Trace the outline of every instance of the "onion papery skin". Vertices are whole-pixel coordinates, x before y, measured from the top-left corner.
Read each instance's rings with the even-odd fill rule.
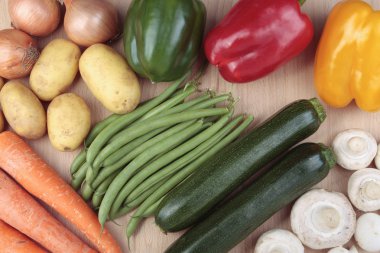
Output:
[[[33,66],[37,60],[39,56],[39,52],[37,46],[37,42],[29,35],[21,31],[14,29],[6,29],[0,31],[0,76],[7,79],[14,79],[21,78],[26,76],[30,73]]]
[[[23,31],[33,36],[44,37],[49,35],[54,32],[57,28],[60,22],[61,18],[61,11],[59,2],[55,0],[9,0],[8,5],[8,9],[12,24],[15,28]]]
[[[66,33],[70,40],[81,46],[88,47],[94,44],[106,42],[116,37],[119,32],[119,24],[117,10],[113,5],[105,0],[65,0],[66,12],[64,20],[64,28]]]

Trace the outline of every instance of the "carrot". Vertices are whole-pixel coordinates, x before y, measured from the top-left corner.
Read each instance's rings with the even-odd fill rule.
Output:
[[[47,253],[47,251],[43,249],[23,234],[16,230],[12,227],[0,220],[0,252],[3,253]]]
[[[119,246],[107,230],[102,228],[98,221],[97,216],[75,191],[50,167],[19,137],[15,134],[8,131],[0,133],[0,166],[30,193],[37,198],[43,201],[71,223],[82,233],[86,236],[89,241],[95,245],[100,252],[105,253],[117,253],[122,252]]]
[[[19,231],[28,236],[52,252],[57,253],[64,253],[68,252],[77,253],[83,253],[85,252],[92,253],[96,252],[90,248],[66,228],[40,205],[40,204],[21,187],[0,169],[0,219],[4,221]]]

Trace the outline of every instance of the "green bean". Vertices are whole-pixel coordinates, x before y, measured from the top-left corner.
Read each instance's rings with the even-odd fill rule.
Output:
[[[98,218],[101,225],[103,226],[107,218],[112,205],[118,193],[124,185],[141,167],[149,162],[153,158],[157,155],[162,152],[168,151],[192,136],[201,130],[203,126],[203,121],[198,121],[191,125],[187,128],[152,146],[146,150],[129,163],[118,175],[113,181],[107,190],[105,195],[100,206],[99,211]]]
[[[128,196],[124,201],[124,205],[126,205],[138,197],[153,185],[162,180],[168,178],[179,171],[184,167],[196,159],[203,154],[208,150],[215,145],[237,125],[238,125],[243,118],[243,116],[239,116],[233,120],[226,126],[220,131],[209,139],[188,153],[167,166],[151,176],[145,180],[134,189]]]
[[[164,180],[163,178],[162,180],[156,183],[156,185],[154,185],[145,191],[137,198],[132,201],[122,208],[120,210],[117,217],[120,217],[126,214],[143,202],[147,197],[153,193],[166,182]],[[158,158],[155,157],[151,163],[146,166],[148,166],[152,163],[153,163],[158,159],[160,158],[160,155],[158,155]],[[211,125],[209,124],[205,124],[204,126],[203,124],[202,131],[205,127],[209,127]],[[110,216],[110,219],[115,219],[115,217]]]
[[[94,191],[94,190],[86,180],[85,179],[83,185],[82,183],[81,191],[81,195],[84,200],[87,201],[91,198]]]
[[[160,203],[164,197],[161,198],[161,199],[146,209],[144,213],[143,213],[138,217],[141,218],[147,218],[153,215],[157,209]],[[127,214],[131,211],[136,208],[136,206],[134,207],[126,206],[124,207],[123,207],[114,219],[121,217]],[[138,218],[134,215],[131,216],[137,218]]]
[[[165,181],[164,179],[162,180],[148,189],[137,198],[129,203],[128,204],[127,206],[132,207],[134,208],[138,206],[148,197],[158,189],[165,183]]]
[[[176,81],[170,86],[161,94],[145,104],[137,108],[137,109],[130,113],[122,115],[111,124],[104,128],[96,137],[88,148],[86,158],[87,163],[90,165],[90,170],[94,160],[97,156],[99,152],[102,148],[108,141],[112,137],[121,130],[136,120],[168,98],[182,83],[186,79],[188,75],[186,75],[180,79]]]
[[[70,168],[70,174],[72,175],[79,170],[79,169],[83,164],[86,160],[86,153],[84,148],[76,157],[73,161]]]
[[[92,183],[93,188],[98,186],[106,177],[115,171],[119,170],[139,155],[152,146],[161,141],[183,130],[188,127],[196,121],[194,120],[178,124],[170,128],[164,132],[147,141],[136,148],[132,151],[116,162],[112,155],[106,159],[112,160],[106,163],[114,163],[109,166],[104,167],[96,177]]]
[[[161,202],[164,197],[163,197],[155,203],[151,205],[151,206],[147,208],[145,212],[141,214],[141,217],[147,218],[154,215],[158,208]]]
[[[85,141],[85,147],[88,148],[93,141],[102,130],[112,123],[117,119],[121,117],[121,115],[116,114],[112,114],[100,122],[99,122],[93,127],[91,131],[88,135]]]
[[[237,125],[243,120],[243,116],[239,116],[233,120],[219,132],[190,152],[178,159],[174,162],[170,164],[165,168],[162,169],[148,178],[140,184],[129,194],[124,203],[126,204],[132,201],[142,194],[145,190],[150,188],[153,185],[162,180],[162,178],[166,178],[176,173],[185,166],[191,162],[196,159],[209,149],[215,145]]]
[[[182,93],[184,89],[185,85],[184,87],[179,87],[171,96],[170,95],[168,99],[170,99]]]
[[[133,151],[141,145],[147,141],[148,141],[157,135],[164,131],[168,129],[168,127],[163,127],[150,132],[138,138],[127,144],[117,151],[105,159],[102,165],[104,167],[110,166],[116,163],[121,159],[127,155],[132,151]]]
[[[154,108],[139,119],[139,121],[141,121],[147,119],[160,113],[171,108],[176,105],[183,102],[184,98],[185,99],[197,90],[197,86],[195,85],[188,85],[184,88],[183,92],[174,97],[170,99],[169,99],[158,106]]]
[[[106,118],[99,122],[93,127],[91,131],[87,137],[85,141],[85,147],[88,148],[88,147],[102,130],[117,119],[121,117],[123,115],[117,114],[111,114]],[[150,99],[143,102],[141,102],[139,106],[142,106],[152,100],[153,99]]]
[[[101,164],[107,157],[123,146],[136,138],[153,130],[159,128],[172,125],[186,121],[205,117],[221,115],[228,113],[230,110],[227,108],[216,108],[212,109],[203,109],[191,111],[187,111],[184,113],[178,113],[169,115],[162,117],[154,117],[148,120],[142,121],[137,124],[132,128],[129,127],[122,131],[117,134],[117,138],[111,143],[104,147],[97,155],[97,164]],[[87,154],[87,158],[88,158],[90,150],[88,150]],[[96,172],[99,168],[93,167]]]
[[[182,112],[195,105],[209,99],[212,95],[213,94],[209,91],[206,92],[206,93],[198,97],[188,101],[164,111],[160,114],[161,117],[164,116],[175,113]],[[201,109],[205,109],[203,108],[198,108]]]
[[[162,117],[165,112],[169,110],[174,106],[179,103],[181,103],[184,99],[190,95],[195,91],[197,87],[195,86],[190,86],[180,94],[166,101],[158,106],[154,108],[142,117],[128,127],[132,128],[135,124],[137,124],[142,121],[152,117],[158,114],[161,114],[158,116]],[[119,137],[115,136],[108,141],[111,142],[115,141]],[[94,167],[98,167],[95,163],[96,159],[94,162]]]
[[[115,172],[112,174],[97,187],[92,197],[92,204],[94,208],[99,208],[99,207],[107,189],[114,179],[118,174],[119,173]]]
[[[146,211],[149,208],[164,196],[172,189],[184,180],[196,170],[207,160],[212,156],[218,152],[228,144],[237,138],[247,127],[253,120],[253,116],[248,116],[244,122],[232,132],[204,154],[172,177],[161,187],[150,196],[141,204],[132,217],[128,223],[126,231],[128,238],[133,234],[139,223],[142,219],[142,216]]]
[[[85,147],[77,156],[72,163],[70,170],[71,174],[74,174],[79,168],[86,160],[86,149],[92,142],[101,131],[107,126],[113,122],[118,118],[122,116],[117,114],[112,114],[105,119],[97,123],[93,129],[91,131],[87,137],[85,141]],[[140,106],[150,101],[151,100],[147,100],[147,101],[141,103]]]
[[[78,190],[80,187],[82,183],[85,178],[88,167],[88,164],[85,162],[78,170],[77,172],[73,174],[71,182],[72,187],[76,190]]]
[[[117,196],[112,206],[110,213],[110,217],[116,214],[119,209],[128,195],[141,183],[147,178],[166,165],[190,151],[194,149],[198,146],[217,133],[229,120],[233,113],[228,113],[228,114],[219,119],[217,122],[210,127],[189,140],[172,150],[165,154],[154,162],[137,173],[127,182]]]
[[[118,211],[116,216],[112,217],[110,217],[110,220],[114,220],[115,219],[123,216],[127,214],[134,209],[140,205],[140,204],[160,187],[166,182],[162,181],[160,182],[159,182],[154,186],[144,192],[137,198],[131,202],[127,205],[125,205]]]
[[[231,94],[223,94],[225,95],[220,95],[205,101],[201,103],[199,103],[187,109],[190,110],[196,110],[200,109],[207,108],[214,105],[227,100],[231,100],[232,98]]]

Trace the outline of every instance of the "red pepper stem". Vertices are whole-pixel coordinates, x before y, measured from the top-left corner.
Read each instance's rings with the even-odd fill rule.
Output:
[[[299,4],[302,6],[306,1],[307,0],[298,0]]]

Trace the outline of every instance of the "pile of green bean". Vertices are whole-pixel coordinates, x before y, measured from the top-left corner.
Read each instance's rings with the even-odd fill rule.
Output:
[[[197,92],[197,81],[191,81],[181,88],[185,77],[174,83],[158,96],[140,105],[135,111],[122,115],[112,115],[97,124],[92,130],[86,140],[85,147],[74,160],[70,169],[72,177],[72,185],[76,190],[80,190],[82,196],[86,201],[90,201],[94,209],[98,211],[99,221],[103,226],[107,219],[116,219],[137,208],[127,227],[127,233],[128,237],[132,235],[140,221],[145,217],[152,215],[165,195],[200,167],[202,163],[235,139],[245,130],[252,121],[254,117],[242,115],[232,119],[234,103],[230,94],[220,95],[207,91],[192,99],[187,98]],[[222,107],[215,107],[220,103],[228,104]]]

